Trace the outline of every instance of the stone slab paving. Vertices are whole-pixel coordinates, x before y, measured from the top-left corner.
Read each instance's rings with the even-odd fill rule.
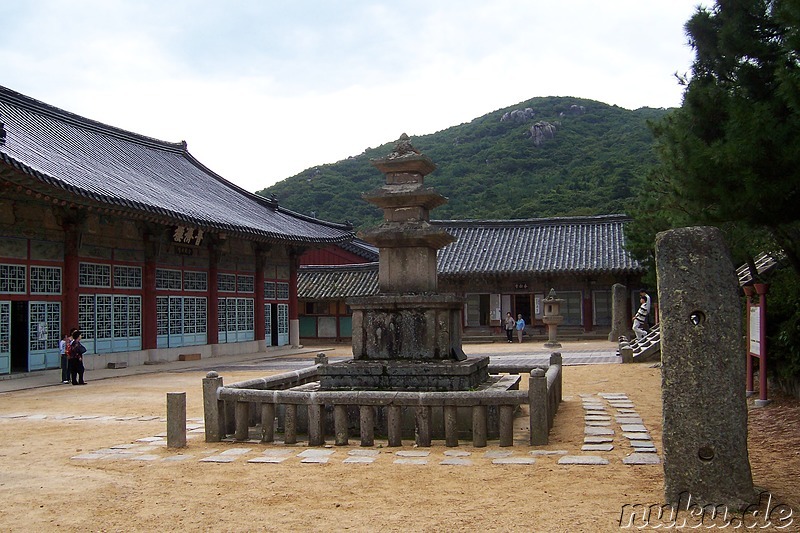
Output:
[[[569,453],[567,450],[534,450],[530,451],[530,455],[535,456],[561,455],[565,455]]]
[[[513,455],[513,451],[499,450],[491,450],[484,453],[483,456],[486,458],[496,459],[507,458]]]
[[[603,451],[607,452],[613,450],[614,446],[609,443],[607,444],[586,444],[582,446],[581,451]]]
[[[647,430],[645,426],[641,424],[621,424],[620,427],[623,433],[628,432],[646,432]]]
[[[430,451],[422,450],[402,450],[404,451],[399,451],[394,454],[400,457],[427,457],[430,455]]]
[[[373,463],[376,459],[375,457],[363,456],[352,456],[345,459],[342,463],[349,464],[369,464]]]
[[[394,464],[415,465],[426,465],[428,462],[428,460],[423,458],[412,458],[402,457],[394,460]]]
[[[379,450],[363,449],[355,449],[353,450],[349,450],[348,453],[349,456],[373,457],[379,456],[381,452]]]
[[[251,463],[265,463],[274,464],[281,463],[287,459],[288,459],[288,456],[261,456],[254,458],[250,459],[246,462]]]
[[[613,437],[609,436],[584,436],[584,444],[600,444],[613,442]]]
[[[630,443],[632,447],[637,448],[654,448],[655,446],[653,442],[654,441],[644,440],[631,440]]]
[[[305,450],[296,456],[304,458],[317,457],[327,457],[333,454],[335,450],[310,448]]]
[[[633,465],[655,465],[660,464],[660,457],[655,454],[634,453],[622,459],[624,464]]]
[[[446,450],[444,453],[445,456],[452,457],[466,457],[471,455],[471,453],[469,452],[457,450]]]
[[[474,464],[471,460],[460,457],[448,457],[439,463],[440,465],[451,466],[470,466]]]
[[[609,427],[612,425],[610,421],[608,421],[586,420],[588,421],[585,421],[585,425],[589,427]]]
[[[643,420],[638,417],[616,417],[615,420],[618,424],[623,425],[630,425],[634,424],[643,425]]]
[[[650,436],[648,432],[624,432],[623,435],[626,438],[630,440],[650,440]]]
[[[144,461],[158,461],[161,457],[157,455],[143,454],[142,455],[138,455],[132,456],[128,458],[129,460]]]
[[[614,430],[610,428],[586,426],[584,430],[584,435],[595,435],[593,436],[602,435],[614,435]]]
[[[536,460],[531,457],[512,457],[502,457],[496,458],[492,460],[492,464],[503,465],[530,465],[535,464]]]
[[[575,456],[577,455],[568,455],[562,457],[558,460],[558,464],[563,465],[605,465],[609,464],[608,459],[599,456],[591,455]]]
[[[325,464],[329,462],[329,456],[308,456],[301,459],[301,464]]]
[[[165,462],[179,462],[193,457],[192,454],[177,454],[179,455],[174,455],[166,457],[162,460]]]
[[[200,459],[200,462],[226,463],[234,462],[237,458],[237,456],[230,455],[226,456],[222,455],[214,455]]]

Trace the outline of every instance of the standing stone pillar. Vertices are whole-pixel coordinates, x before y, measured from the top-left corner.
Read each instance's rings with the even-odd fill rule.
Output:
[[[612,287],[612,325],[608,340],[611,342],[617,342],[620,336],[630,336],[630,318],[627,306],[627,290],[625,286],[616,282]]]
[[[739,303],[737,278],[720,229],[709,227],[691,227],[663,232],[656,236],[655,251],[661,319],[664,484],[666,502],[676,505],[687,493],[700,505],[726,505],[730,509],[741,509],[755,500],[747,447],[747,409],[745,391],[745,347],[742,341],[742,314]]]
[[[186,447],[187,440],[186,435],[186,392],[167,392],[167,444],[168,448],[181,448]]]

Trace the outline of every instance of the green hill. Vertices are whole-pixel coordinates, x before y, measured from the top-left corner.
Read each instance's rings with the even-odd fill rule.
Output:
[[[632,188],[655,162],[651,134],[646,121],[660,119],[668,110],[644,108],[633,111],[590,100],[565,97],[541,97],[489,113],[470,122],[427,135],[410,137],[413,146],[432,159],[439,168],[426,178],[426,183],[448,198],[450,202],[432,212],[436,219],[504,219],[620,213],[626,212],[633,196]],[[393,141],[338,162],[311,168],[258,192],[267,196],[275,193],[281,205],[298,212],[337,222],[349,220],[358,228],[373,226],[380,222],[381,212],[360,198],[362,194],[383,185],[383,176],[368,160],[385,157],[393,149]]]

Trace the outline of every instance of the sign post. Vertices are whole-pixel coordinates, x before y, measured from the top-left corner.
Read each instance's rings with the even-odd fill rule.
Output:
[[[759,398],[753,403],[757,407],[763,407],[770,403],[767,393],[766,342],[766,295],[769,288],[768,284],[758,283],[751,286],[744,286],[747,304],[747,321],[748,343],[746,374],[747,378],[746,389],[748,397],[755,394],[754,383],[754,358],[758,359],[759,389]],[[753,297],[758,296],[758,302],[753,304]]]

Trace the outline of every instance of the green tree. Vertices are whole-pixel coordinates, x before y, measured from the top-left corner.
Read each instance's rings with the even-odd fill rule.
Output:
[[[641,186],[628,234],[630,250],[638,257],[651,261],[654,233],[675,227],[700,224],[716,225],[724,231],[736,261],[744,261],[762,251],[782,249],[792,267],[773,276],[767,331],[773,374],[790,382],[800,376],[800,155],[800,3],[796,0],[718,0],[712,8],[699,8],[684,27],[695,53],[690,75],[681,79],[686,85],[682,106],[652,126],[660,163]]]
[[[641,195],[632,237],[633,250],[640,256],[646,255],[647,242],[652,243],[653,232],[684,224],[713,224],[725,229],[735,253],[753,255],[770,247],[783,249],[796,274],[800,275],[800,74],[800,4],[795,0],[718,0],[712,8],[699,8],[684,27],[695,54],[690,76],[681,79],[686,85],[682,106],[653,126],[660,162]]]

